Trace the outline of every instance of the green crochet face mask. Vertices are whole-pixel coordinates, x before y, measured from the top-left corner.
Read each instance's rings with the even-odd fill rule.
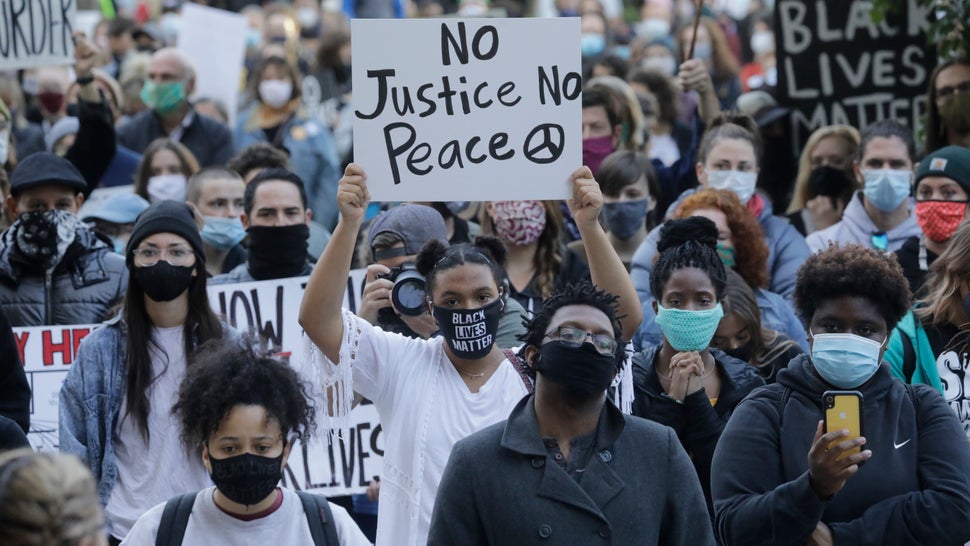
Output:
[[[656,322],[661,329],[667,342],[678,352],[699,351],[708,347],[723,315],[723,309],[720,303],[710,309],[704,310],[685,310],[673,308],[666,308],[658,303]]]

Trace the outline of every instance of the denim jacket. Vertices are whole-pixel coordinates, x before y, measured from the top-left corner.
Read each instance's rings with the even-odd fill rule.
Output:
[[[102,507],[106,506],[117,477],[117,466],[115,457],[114,438],[121,407],[126,390],[126,329],[120,314],[84,338],[80,344],[74,363],[70,368],[59,394],[59,449],[63,452],[73,454],[86,463],[97,481],[97,490]],[[234,340],[238,335],[232,327],[223,322],[224,336]]]

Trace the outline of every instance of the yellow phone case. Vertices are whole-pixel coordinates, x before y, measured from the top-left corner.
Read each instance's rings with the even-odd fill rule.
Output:
[[[849,431],[849,435],[829,444],[830,449],[836,444],[844,441],[862,436],[862,394],[856,391],[828,391],[823,394],[823,406],[825,410],[825,432],[845,429]],[[861,446],[849,450],[840,455],[839,460],[860,452]]]

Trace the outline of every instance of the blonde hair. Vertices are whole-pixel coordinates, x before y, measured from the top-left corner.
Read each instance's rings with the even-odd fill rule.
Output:
[[[95,537],[102,532],[105,522],[92,473],[75,456],[58,453],[38,453],[26,448],[0,454],[0,544],[23,546],[64,546],[76,544],[83,539]]]
[[[792,198],[787,213],[791,214],[805,208],[807,202],[813,198],[809,184],[812,170],[811,159],[811,154],[820,142],[826,138],[835,137],[841,137],[848,147],[847,159],[851,161],[857,153],[860,143],[860,134],[854,127],[846,125],[830,125],[821,127],[811,134],[802,150]]]
[[[960,327],[964,325],[961,290],[970,279],[970,223],[963,221],[950,239],[945,249],[932,264],[923,288],[922,295],[917,301],[914,312],[919,319],[935,324],[950,324]]]

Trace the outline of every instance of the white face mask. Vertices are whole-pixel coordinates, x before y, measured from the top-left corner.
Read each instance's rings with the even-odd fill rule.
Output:
[[[673,76],[676,70],[677,66],[675,59],[671,56],[656,56],[644,58],[641,62],[641,67],[645,69],[653,70],[661,73],[669,77]]]
[[[272,79],[262,81],[259,85],[258,89],[260,97],[263,103],[272,108],[279,108],[285,105],[292,98],[293,87],[292,83],[286,80],[280,80]]]
[[[774,51],[775,47],[774,40],[774,35],[771,31],[765,30],[761,30],[755,32],[752,36],[750,42],[752,52],[756,55],[762,55],[769,52]]]
[[[160,175],[151,177],[148,182],[147,189],[150,199],[152,203],[165,200],[184,201],[186,197],[186,177],[181,174],[170,174],[166,175]]]
[[[707,173],[707,186],[714,189],[727,190],[734,192],[738,197],[742,204],[745,206],[755,193],[757,177],[757,173],[752,172],[717,170],[710,170],[705,172]]]
[[[658,18],[649,18],[642,21],[635,26],[635,31],[638,36],[646,39],[649,41],[669,37],[671,30],[671,25],[667,20]]]
[[[9,153],[10,133],[10,129],[6,129],[0,132],[0,166],[6,164],[8,159]]]

